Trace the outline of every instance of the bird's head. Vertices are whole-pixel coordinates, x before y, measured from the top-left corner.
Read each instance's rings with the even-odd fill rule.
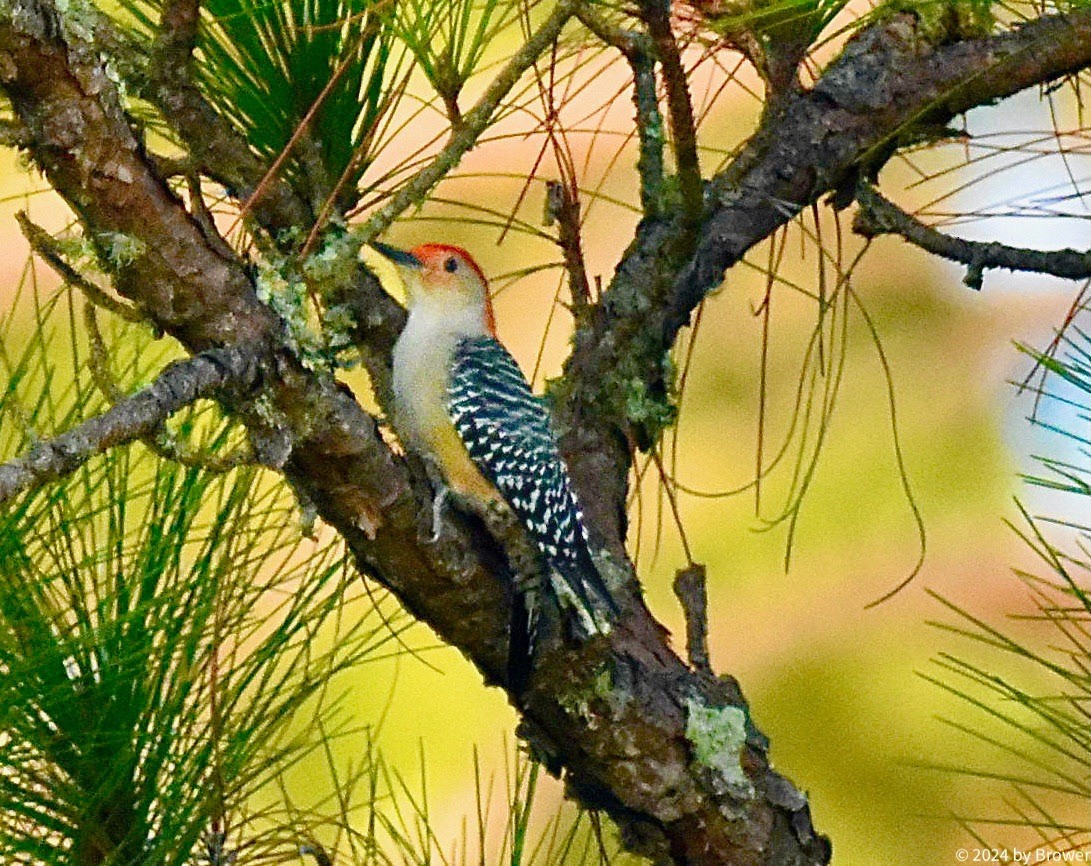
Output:
[[[456,246],[435,243],[421,244],[408,252],[376,242],[375,248],[395,264],[405,283],[408,305],[411,312],[419,305],[432,306],[455,313],[480,311],[486,330],[495,336],[495,321],[486,277],[480,267],[465,250]]]

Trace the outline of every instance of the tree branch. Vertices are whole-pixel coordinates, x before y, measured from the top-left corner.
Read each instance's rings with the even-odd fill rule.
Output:
[[[870,184],[860,183],[855,193],[859,208],[852,226],[856,233],[868,238],[884,234],[895,234],[926,251],[938,256],[967,266],[965,285],[980,291],[985,269],[1002,269],[1040,273],[1075,280],[1091,279],[1091,252],[1066,249],[1047,251],[1016,247],[996,242],[980,242],[949,236],[926,225],[885,198]]]
[[[135,255],[112,264],[118,290],[193,352],[221,344],[251,348],[266,372],[261,413],[247,400],[227,401],[249,428],[257,450],[281,467],[291,482],[343,536],[362,570],[378,579],[448,642],[466,652],[490,683],[504,682],[510,600],[509,568],[490,536],[473,520],[456,516],[446,522],[439,543],[430,544],[428,490],[384,444],[375,425],[344,388],[303,368],[285,347],[280,322],[258,301],[241,261],[221,255],[155,173],[120,112],[111,81],[87,54],[69,51],[49,0],[18,0],[0,7],[0,85],[33,137],[30,153],[81,217],[90,238],[124,231],[134,239]],[[610,635],[574,645],[561,634],[542,634],[539,661],[524,699],[522,732],[556,773],[563,767],[572,793],[588,805],[606,809],[619,823],[629,846],[657,857],[695,864],[825,863],[829,845],[811,827],[806,798],[767,765],[764,740],[751,726],[741,697],[731,683],[695,674],[668,647],[664,633],[634,593],[622,596],[626,615]],[[604,564],[616,586],[632,581],[624,566]],[[555,35],[538,31],[543,50]]]
[[[647,26],[661,64],[673,139],[682,214],[689,222],[697,223],[704,209],[703,179],[700,170],[696,138],[696,127],[687,79],[676,40],[671,25],[669,0],[639,0],[640,16]]]
[[[707,593],[706,570],[704,564],[692,563],[677,572],[673,585],[673,589],[682,606],[686,624],[687,654],[690,663],[695,669],[714,676],[710,661],[708,642]]]
[[[0,83],[29,137],[31,154],[79,215],[115,274],[118,290],[193,352],[221,345],[249,347],[265,371],[263,413],[245,399],[227,401],[296,487],[343,536],[363,570],[377,578],[442,637],[468,655],[492,684],[504,681],[510,592],[508,566],[492,539],[471,518],[451,518],[437,544],[428,544],[428,490],[384,444],[374,424],[342,386],[303,368],[286,348],[280,322],[258,301],[243,262],[214,247],[155,171],[129,126],[96,55],[66,43],[50,0],[11,0],[0,7]],[[1001,79],[1026,80],[1034,68],[1047,81],[1091,51],[1086,12],[1070,15],[1079,36],[1034,25],[986,42],[1002,74],[991,75],[974,52],[956,57],[958,44],[933,49],[904,14],[879,22],[854,39],[812,92],[785,101],[738,160],[717,180],[691,256],[692,223],[647,218],[591,323],[579,331],[569,387],[587,390],[565,399],[566,445],[594,526],[617,550],[624,535],[624,488],[634,424],[626,414],[625,386],[662,383],[664,354],[691,310],[739,256],[809,202],[883,163],[907,123],[940,118],[1001,94]],[[543,634],[541,655],[524,699],[522,733],[553,771],[564,770],[570,791],[588,806],[603,808],[619,823],[627,846],[664,861],[693,864],[817,864],[829,861],[829,844],[813,830],[805,796],[768,766],[764,739],[751,725],[744,700],[731,681],[693,671],[679,659],[633,589],[633,577],[621,560],[603,563],[625,611],[612,633],[575,646],[559,634]],[[543,25],[500,74],[436,160],[409,183],[367,226],[375,234],[432,188],[474,142],[523,72],[558,35],[577,3],[561,0]],[[105,236],[121,232],[140,242],[131,260],[110,262]],[[1043,42],[1034,58],[1015,37],[1032,29]],[[955,63],[974,85],[957,82]],[[636,361],[610,373],[618,358]],[[574,454],[582,440],[591,453]]]
[[[129,78],[137,84],[137,92],[152,102],[186,145],[192,159],[213,179],[225,187],[231,195],[250,204],[249,210],[274,241],[283,230],[310,224],[315,217],[308,205],[281,177],[267,178],[269,168],[249,147],[246,141],[207,101],[194,80],[193,53],[197,41],[201,0],[169,0],[163,4],[159,29],[146,70],[136,70],[131,62],[124,63]],[[132,57],[134,47],[114,35],[113,55],[121,58]],[[263,193],[257,200],[251,198],[260,185]]]
[[[564,451],[598,529],[617,547],[624,536],[624,507],[633,433],[645,422],[631,417],[631,402],[618,395],[626,386],[652,402],[663,399],[663,358],[701,300],[722,283],[725,272],[757,244],[827,193],[845,191],[837,204],[848,204],[859,175],[875,174],[896,150],[900,137],[916,124],[943,124],[963,111],[1078,71],[1091,64],[1091,8],[1064,15],[1045,16],[1006,33],[935,46],[912,13],[889,14],[856,34],[811,90],[787,93],[776,110],[765,113],[761,126],[737,157],[708,184],[708,213],[695,233],[680,219],[645,220],[618,267],[592,325],[577,334],[575,349],[565,369],[568,382],[561,407]]]
[[[90,280],[86,278],[67,262],[56,241],[46,230],[31,221],[25,211],[18,211],[15,217],[25,238],[33,251],[45,261],[64,282],[80,290],[89,301],[126,321],[134,323],[147,321],[143,315],[132,307],[113,298]]]
[[[962,112],[1084,69],[1091,63],[1091,8],[1045,17],[998,35],[933,46],[912,14],[900,13],[878,22],[855,36],[812,89],[788,99],[784,109],[770,117],[740,156],[713,180],[713,210],[703,225],[692,262],[677,274],[665,336],[668,344],[706,294],[722,282],[724,272],[753,246],[825,194],[844,188],[851,197],[856,174],[874,175],[896,149],[899,138],[916,124],[944,124]]]
[[[578,190],[561,181],[548,181],[546,199],[547,215],[550,222],[556,222],[558,229],[558,243],[561,248],[569,281],[573,316],[578,322],[586,319],[592,300],[582,248],[582,238],[580,230],[580,203],[578,197]]]
[[[150,432],[140,436],[141,440],[148,448],[163,458],[189,467],[202,468],[212,472],[222,473],[241,466],[257,464],[257,460],[248,446],[241,446],[228,453],[203,452],[185,445],[176,439],[163,422]],[[89,345],[88,365],[92,380],[101,393],[115,406],[127,399],[111,375],[109,369],[109,352],[98,325],[95,303],[85,299],[83,310]]]
[[[576,13],[580,21],[600,40],[616,49],[626,58],[633,75],[633,100],[636,112],[635,120],[639,143],[637,170],[640,177],[640,192],[642,212],[647,217],[660,217],[664,208],[664,132],[654,67],[655,63],[654,46],[645,34],[624,30],[601,17],[585,5],[581,5]]]
[[[246,391],[258,384],[259,366],[254,353],[240,348],[225,348],[206,352],[168,366],[150,386],[122,400],[105,412],[52,439],[34,445],[27,454],[0,465],[0,504],[16,495],[36,489],[73,472],[93,457],[111,448],[151,435],[175,412],[201,399],[213,397],[224,390]]]

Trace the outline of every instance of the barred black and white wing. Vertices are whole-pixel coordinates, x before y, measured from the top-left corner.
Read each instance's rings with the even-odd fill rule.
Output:
[[[533,394],[515,360],[495,338],[487,336],[461,340],[456,350],[449,380],[448,412],[475,465],[498,489],[554,571],[559,574],[576,602],[590,615],[592,624],[598,622],[604,607],[616,616],[618,609],[591,558],[581,512],[554,437],[546,407]]]

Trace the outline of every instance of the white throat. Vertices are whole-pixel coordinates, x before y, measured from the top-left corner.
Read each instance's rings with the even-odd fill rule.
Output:
[[[393,352],[393,387],[395,399],[395,425],[404,442],[410,447],[420,448],[429,431],[444,423],[450,425],[446,412],[448,381],[457,344],[463,339],[488,335],[483,309],[479,307],[451,307],[426,296],[416,302],[410,311],[406,325],[395,345]]]

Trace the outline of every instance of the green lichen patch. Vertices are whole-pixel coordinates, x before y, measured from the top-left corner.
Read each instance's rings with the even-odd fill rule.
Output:
[[[145,254],[147,248],[143,240],[133,235],[119,232],[102,232],[95,235],[98,244],[107,263],[114,269],[120,269],[131,265],[139,258]]]
[[[929,43],[937,45],[961,40],[987,36],[995,30],[996,20],[993,10],[994,0],[890,0],[876,11],[880,15],[888,15],[911,11],[917,18],[920,33]]]
[[[326,301],[338,288],[352,283],[358,270],[359,240],[351,232],[335,229],[326,234],[314,252],[301,261],[268,249],[257,264],[256,288],[259,299],[272,308],[285,323],[291,347],[304,364],[314,371],[328,372],[353,364],[342,360],[341,354],[352,345],[351,335],[355,322],[352,310],[344,305],[331,305]]]
[[[692,746],[694,762],[715,772],[717,777],[725,783],[727,792],[739,799],[751,799],[754,795],[754,789],[741,764],[741,753],[747,742],[747,719],[745,711],[735,706],[709,707],[696,698],[688,698],[687,703],[686,738]]]

